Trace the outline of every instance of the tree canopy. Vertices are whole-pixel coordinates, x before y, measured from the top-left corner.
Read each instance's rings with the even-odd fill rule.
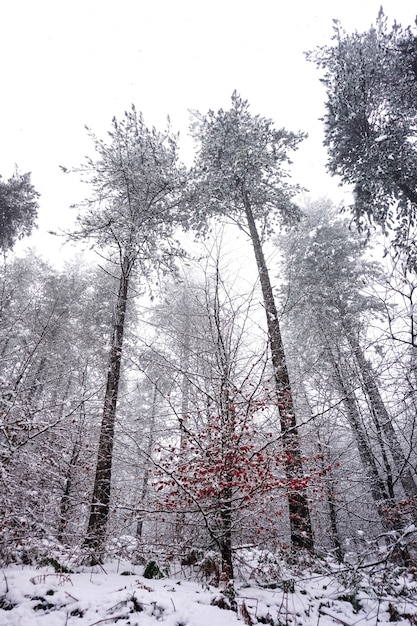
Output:
[[[142,264],[158,264],[161,259],[169,261],[173,246],[172,233],[179,220],[179,191],[184,181],[184,171],[178,160],[177,137],[168,129],[164,132],[146,126],[141,114],[133,106],[120,121],[113,117],[108,141],[99,138],[87,127],[88,133],[94,144],[96,158],[87,158],[84,164],[70,171],[79,173],[83,181],[88,183],[92,191],[91,196],[78,206],[77,228],[69,235],[73,240],[94,240],[100,247],[118,251],[122,256],[127,255],[133,261],[137,260]]]
[[[410,267],[417,267],[417,249],[412,236],[417,214],[417,152],[416,148],[417,112],[417,36],[410,27],[404,29],[396,23],[390,28],[382,8],[374,25],[366,32],[349,34],[335,21],[333,45],[320,47],[308,55],[324,72],[323,82],[326,88],[325,141],[329,154],[328,167],[330,173],[340,175],[342,182],[354,185],[354,204],[352,208],[357,222],[363,227],[369,217],[386,231],[393,229],[395,233],[394,243],[398,249],[405,250]]]
[[[31,183],[30,173],[21,174],[17,169],[12,177],[5,182],[0,175],[0,249],[4,252],[12,249],[17,240],[29,235],[34,227],[37,216],[38,206],[37,199],[39,195],[34,188]]]
[[[194,209],[194,224],[201,228],[207,218],[216,215],[225,216],[237,222],[241,228],[246,221],[244,205],[244,196],[249,200],[254,218],[261,220],[269,231],[276,218],[290,222],[299,217],[299,211],[291,201],[298,188],[288,182],[289,174],[286,166],[291,163],[289,153],[297,148],[299,144],[306,136],[302,133],[294,133],[283,128],[275,129],[272,120],[251,113],[249,103],[234,91],[232,98],[232,105],[229,110],[209,111],[206,116],[194,111],[191,127],[191,131],[197,145],[197,153],[194,171],[197,191],[193,199]]]

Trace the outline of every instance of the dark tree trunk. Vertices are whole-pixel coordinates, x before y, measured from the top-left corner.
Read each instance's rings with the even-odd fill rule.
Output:
[[[225,583],[234,578],[232,551],[232,504],[231,500],[232,496],[231,489],[226,488],[220,496],[220,518],[222,533],[220,540],[220,544],[222,567],[222,577]]]
[[[113,329],[106,388],[105,394],[97,460],[95,480],[87,532],[84,542],[84,546],[90,549],[93,560],[101,561],[105,538],[109,513],[111,482],[115,421],[120,374],[125,318],[127,306],[129,279],[133,264],[133,260],[126,255],[122,262],[121,273]]]
[[[219,544],[220,545],[222,568],[222,579],[225,584],[234,578],[232,551],[232,530],[233,522],[232,489],[226,485],[219,495],[219,521],[221,530]],[[222,437],[223,459],[225,462],[225,476],[226,484],[232,484],[233,478],[230,456],[230,450],[233,448],[235,431],[234,422],[234,416],[231,411],[229,392],[229,381],[227,375],[228,373],[225,367],[222,395],[222,405],[221,409],[222,417]]]
[[[222,459],[225,463],[225,474],[226,484],[232,484],[233,480],[230,453],[234,446],[235,429],[233,408],[231,404],[230,393],[231,358],[227,340],[223,337],[220,315],[221,308],[218,289],[220,277],[218,266],[216,272],[216,287],[214,305],[214,321],[216,330],[217,352],[217,361],[221,374],[220,402],[221,424]],[[234,578],[232,551],[232,531],[233,521],[232,498],[232,488],[226,485],[219,495],[219,519],[221,531],[219,541],[221,556],[222,580],[226,584]]]
[[[285,457],[285,469],[286,479],[289,485],[288,496],[292,545],[313,550],[313,537],[308,503],[304,487],[291,487],[292,483],[303,480],[302,460],[291,388],[274,296],[259,236],[247,192],[243,192],[243,199],[249,231],[255,255],[264,302],[275,383],[280,419],[282,441]]]

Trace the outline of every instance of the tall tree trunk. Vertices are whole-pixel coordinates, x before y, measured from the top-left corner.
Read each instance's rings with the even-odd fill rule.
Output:
[[[234,578],[234,574],[232,548],[232,531],[233,523],[232,488],[226,485],[221,491],[219,495],[219,524],[221,529],[219,545],[220,545],[222,568],[222,580],[226,583]],[[224,479],[227,485],[233,484],[232,463],[230,456],[230,452],[234,445],[235,430],[234,421],[234,414],[230,403],[228,369],[225,361],[224,377],[223,383],[221,408],[222,422],[221,428],[222,452],[224,467]],[[224,351],[223,356],[227,356]]]
[[[417,498],[417,487],[410,469],[409,461],[405,456],[389,415],[376,383],[376,377],[371,365],[366,359],[353,330],[347,322],[343,323],[347,338],[357,361],[362,378],[365,392],[369,399],[374,418],[381,426],[385,435],[402,487],[407,498]]]
[[[232,551],[232,490],[229,488],[225,488],[220,495],[220,521],[222,532],[220,539],[220,544],[222,567],[222,576],[224,583],[234,578]],[[230,474],[228,478],[233,478]]]
[[[121,273],[113,329],[106,388],[104,402],[94,486],[87,532],[84,542],[84,546],[90,549],[93,560],[101,561],[105,538],[109,513],[111,482],[115,421],[120,374],[125,320],[129,283],[129,279],[134,262],[129,256],[125,254],[121,266]]]
[[[247,221],[257,265],[265,309],[271,354],[280,419],[282,441],[285,457],[284,467],[287,481],[290,486],[288,492],[291,538],[292,545],[313,550],[313,538],[309,507],[304,487],[291,487],[291,483],[296,483],[303,480],[302,460],[291,388],[274,296],[258,232],[252,211],[248,193],[244,190],[243,198]]]
[[[230,391],[231,359],[227,339],[223,336],[220,315],[221,307],[219,297],[220,272],[217,264],[216,271],[216,286],[213,315],[215,328],[217,348],[216,355],[221,378],[220,399],[221,431],[222,460],[224,464],[224,470],[226,485],[231,485],[233,481],[230,452],[234,444],[235,429],[233,408],[231,404]],[[219,495],[219,521],[221,530],[219,543],[221,554],[222,580],[226,584],[234,578],[232,550],[232,529],[233,521],[232,498],[232,490],[231,486],[224,486]]]

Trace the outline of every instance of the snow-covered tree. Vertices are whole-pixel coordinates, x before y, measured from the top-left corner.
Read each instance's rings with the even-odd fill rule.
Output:
[[[176,321],[165,328],[180,342],[176,349],[172,344],[171,371],[177,371],[177,391],[170,389],[170,402],[178,420],[177,436],[171,435],[160,441],[154,462],[157,469],[157,501],[163,512],[171,511],[184,526],[182,548],[189,552],[190,544],[199,548],[210,547],[220,554],[221,576],[226,581],[234,577],[233,553],[237,543],[259,541],[267,543],[280,538],[283,545],[288,538],[288,526],[281,518],[286,492],[294,493],[307,484],[295,479],[288,481],[283,470],[285,454],[274,424],[275,390],[268,366],[266,350],[259,350],[259,336],[256,343],[258,353],[253,351],[255,342],[251,334],[253,300],[233,291],[222,279],[218,265],[212,275],[207,276],[205,284],[195,283],[175,289],[179,300],[173,300],[171,290],[170,307]],[[187,329],[181,321],[180,309],[187,323]],[[180,359],[175,364],[175,351]],[[184,350],[190,352],[184,360]]]
[[[384,304],[373,285],[385,283],[381,266],[366,259],[360,236],[350,230],[328,201],[320,201],[308,207],[298,229],[278,244],[285,251],[287,283],[283,291],[290,325],[296,330],[298,345],[310,345],[308,357],[300,355],[307,369],[322,370],[328,381],[332,381],[336,394],[333,402],[337,406],[337,395],[343,401],[345,416],[352,430],[371,493],[383,526],[387,530],[400,526],[405,522],[395,519],[395,507],[404,497],[414,499],[417,495],[410,458],[411,444],[404,451],[393,417],[389,413],[381,389],[369,346],[375,345],[378,353],[378,340],[374,329],[370,337],[366,334],[371,320],[383,322]]]
[[[302,460],[291,388],[276,306],[262,246],[263,237],[271,233],[275,224],[293,222],[300,215],[292,200],[297,189],[288,183],[289,152],[297,148],[304,135],[275,129],[271,120],[251,114],[248,103],[234,92],[230,110],[210,111],[204,116],[196,112],[193,117],[192,132],[197,144],[197,153],[194,170],[193,214],[191,224],[202,232],[206,230],[210,217],[225,217],[238,225],[248,236],[253,246],[266,315],[277,402],[279,413],[282,441],[287,454],[284,465],[288,482],[300,480],[300,489],[294,491],[288,496],[293,546],[312,548],[313,542],[308,503],[302,488],[303,480]]]
[[[83,523],[84,494],[88,493],[91,474],[89,444],[94,431],[90,417],[105,377],[103,340],[110,328],[111,316],[104,305],[109,278],[99,273],[94,281],[94,270],[85,266],[81,270],[78,260],[59,272],[32,252],[20,259],[7,259],[1,271],[0,324],[0,427],[1,511],[5,542],[0,547],[0,552],[11,555],[13,542],[16,555],[45,538],[72,544],[79,536],[79,528]]]
[[[141,115],[132,107],[121,122],[114,118],[108,142],[100,139],[89,131],[97,155],[96,160],[90,158],[77,170],[92,189],[92,196],[79,206],[78,227],[71,235],[74,240],[91,240],[102,255],[109,255],[115,266],[119,281],[114,310],[113,327],[111,338],[107,382],[105,393],[94,490],[85,544],[91,551],[93,560],[100,559],[105,539],[110,500],[112,461],[116,410],[122,358],[124,332],[130,284],[134,271],[146,278],[153,269],[163,266],[170,267],[178,248],[173,239],[173,230],[179,221],[178,193],[183,183],[183,174],[178,162],[176,138],[169,129],[165,132],[147,128]]]
[[[14,247],[15,242],[25,236],[29,236],[36,222],[38,207],[39,209],[37,200],[39,195],[31,183],[30,173],[21,174],[17,169],[12,177],[7,181],[3,181],[0,175],[0,250],[6,252]]]
[[[381,8],[375,25],[365,32],[349,34],[336,22],[333,45],[320,47],[308,56],[324,71],[323,82],[326,88],[325,141],[329,153],[328,168],[331,173],[341,176],[342,182],[354,185],[355,201],[352,209],[358,223],[364,225],[367,217],[372,219],[386,230],[395,229],[395,246],[406,251],[409,266],[416,269],[417,255],[414,230],[417,213],[417,159],[416,144],[417,100],[417,36],[411,27],[404,29],[396,23],[390,28]]]

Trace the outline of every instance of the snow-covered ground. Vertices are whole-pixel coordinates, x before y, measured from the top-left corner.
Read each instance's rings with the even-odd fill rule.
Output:
[[[388,570],[371,584],[363,577],[352,585],[352,576],[346,576],[346,584],[342,584],[343,575],[333,575],[310,572],[293,579],[277,580],[268,584],[277,588],[266,588],[253,580],[236,584],[238,613],[215,605],[227,606],[228,599],[221,591],[201,580],[184,580],[184,574],[158,580],[143,578],[143,568],[116,561],[102,567],[78,568],[77,573],[56,573],[51,566],[38,569],[21,566],[8,567],[0,570],[0,626],[87,626],[113,624],[136,626],[154,626],[158,623],[167,626],[232,626],[236,624],[269,624],[275,626],[329,626],[334,624],[372,626],[380,623],[417,624],[417,580],[410,574],[392,579]]]

